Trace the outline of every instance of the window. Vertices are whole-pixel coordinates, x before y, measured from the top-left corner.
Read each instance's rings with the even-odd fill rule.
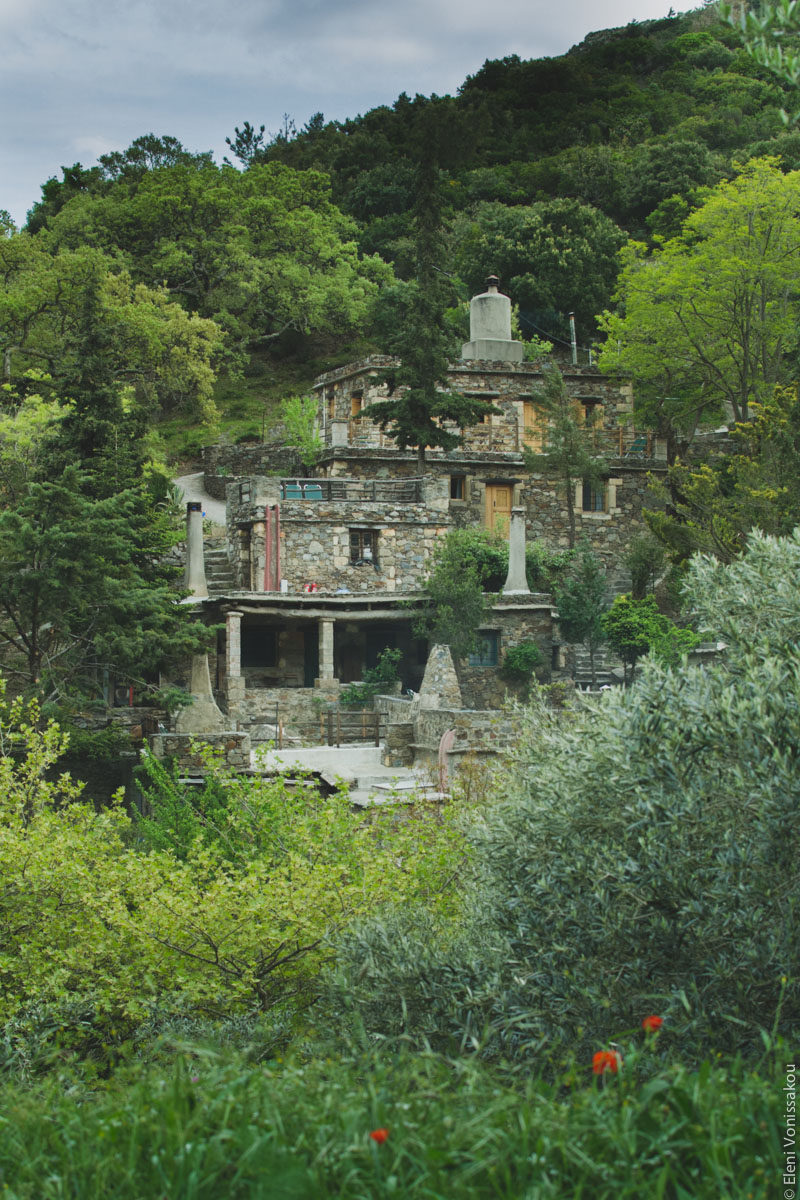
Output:
[[[464,500],[465,496],[465,483],[466,477],[462,475],[452,475],[450,478],[450,498],[456,500]]]
[[[353,391],[351,395],[351,417],[356,418],[361,413],[363,406],[363,390]]]
[[[476,649],[469,656],[469,666],[489,667],[497,666],[499,661],[499,648],[500,634],[498,630],[480,630],[477,636],[478,640]]]
[[[605,512],[607,503],[607,495],[605,482],[594,485],[587,481],[584,481],[582,489],[582,512]]]
[[[243,626],[241,630],[241,668],[262,668],[273,667],[277,665],[277,639],[275,630],[257,626]]]
[[[328,419],[333,419],[335,416],[335,390],[333,386],[328,386],[325,391],[325,396]]]
[[[378,567],[378,531],[370,529],[351,529],[349,533],[350,541],[350,564],[355,565],[371,564]]]

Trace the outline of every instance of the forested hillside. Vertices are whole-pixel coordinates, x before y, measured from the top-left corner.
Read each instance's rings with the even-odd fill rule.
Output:
[[[402,308],[390,284],[414,275],[411,217],[421,126],[446,130],[447,155],[443,160],[446,255],[455,325],[466,318],[459,308],[493,271],[519,308],[521,335],[567,338],[567,312],[575,311],[583,345],[597,334],[596,316],[610,304],[619,266],[617,253],[629,238],[672,237],[708,188],[736,174],[737,165],[756,155],[781,155],[784,170],[800,166],[800,135],[783,126],[779,112],[788,88],[752,60],[714,7],[593,34],[560,58],[525,61],[513,56],[487,63],[451,97],[407,97],[342,122],[328,122],[318,113],[299,131],[288,116],[280,134],[268,140],[255,114],[229,137],[230,161],[219,165],[168,136],[145,135],[126,150],[105,155],[92,167],[75,164],[45,183],[26,227],[44,253],[55,258],[94,249],[113,276],[129,275],[133,284],[165,289],[169,299],[217,325],[215,396],[230,437],[258,433],[279,395],[306,387],[316,372],[368,345],[382,350]],[[207,417],[196,388],[149,400],[150,414],[163,422],[178,403],[184,431],[165,425],[174,453],[188,446],[184,427]],[[34,361],[37,348],[27,333],[22,345],[7,316],[0,315],[0,337],[15,348],[5,378]]]

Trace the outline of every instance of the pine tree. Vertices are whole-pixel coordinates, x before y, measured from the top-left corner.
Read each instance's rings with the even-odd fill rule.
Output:
[[[456,356],[458,337],[446,314],[458,299],[447,269],[448,261],[444,235],[445,206],[442,164],[459,154],[459,128],[452,123],[455,114],[445,102],[423,108],[418,117],[416,135],[415,201],[412,213],[415,278],[401,289],[401,319],[394,336],[389,338],[386,349],[402,361],[387,377],[393,398],[370,405],[364,414],[389,431],[401,449],[417,447],[419,467],[423,469],[427,446],[451,450],[460,444],[460,432],[486,415],[500,411],[482,401],[449,390],[448,375],[450,361]],[[458,433],[443,427],[443,421],[457,426]]]

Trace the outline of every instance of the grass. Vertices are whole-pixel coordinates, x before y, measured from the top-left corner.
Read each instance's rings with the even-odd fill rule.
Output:
[[[281,401],[288,396],[309,393],[316,378],[321,374],[347,362],[374,352],[374,345],[358,342],[338,345],[303,342],[298,344],[291,355],[263,351],[253,353],[241,376],[219,375],[213,396],[221,418],[214,429],[193,422],[183,413],[176,413],[155,426],[166,460],[171,463],[198,460],[202,446],[219,441],[234,443],[247,438],[263,439],[263,434],[276,422]]]
[[[555,1086],[536,1080],[510,1081],[477,1062],[407,1054],[254,1064],[196,1049],[163,1071],[153,1067],[118,1075],[94,1092],[62,1075],[29,1089],[8,1085],[0,1092],[0,1196],[13,1200],[63,1198],[131,1200],[215,1200],[231,1198],[354,1200],[394,1196],[409,1200],[545,1200],[549,1197],[627,1200],[740,1197],[756,1200],[776,1194],[780,1173],[782,1081],[748,1071],[743,1065],[663,1068],[646,1081],[616,1077],[594,1079],[587,1069]],[[389,1132],[383,1145],[369,1138],[379,1128]]]

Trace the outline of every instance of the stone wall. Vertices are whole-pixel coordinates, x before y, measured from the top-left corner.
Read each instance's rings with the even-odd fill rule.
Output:
[[[177,759],[181,766],[188,770],[200,770],[203,766],[203,751],[198,747],[209,746],[222,754],[225,765],[232,770],[249,770],[251,765],[250,756],[250,739],[248,734],[235,731],[226,731],[221,733],[198,736],[185,734],[170,733],[153,735],[147,740],[155,757]]]
[[[304,473],[296,451],[285,446],[282,441],[272,439],[264,442],[229,445],[219,444],[203,447],[201,454],[206,490],[217,499],[225,499],[225,493],[217,481],[225,478],[229,480],[247,476],[295,475]]]
[[[501,599],[493,606],[481,629],[498,632],[498,666],[470,666],[468,661],[459,662],[458,667],[462,695],[472,709],[480,710],[499,709],[509,699],[524,699],[526,687],[506,679],[501,672],[504,657],[511,648],[527,641],[536,642],[541,654],[540,666],[534,671],[539,682],[550,682],[553,653],[553,609],[550,597],[533,593],[529,601],[516,597],[508,602]]]
[[[321,716],[328,702],[335,697],[336,692],[311,688],[276,687],[272,688],[246,688],[242,699],[229,705],[229,715],[236,723],[238,728],[247,732],[254,747],[275,740],[275,725],[276,715],[286,737],[302,740],[306,744],[321,744]]]
[[[419,589],[428,572],[428,563],[452,523],[449,512],[449,496],[447,480],[433,477],[425,478],[420,503],[392,501],[280,500],[280,578],[286,581],[289,592],[302,592],[306,584],[315,583],[319,591],[378,592],[412,592]],[[279,502],[279,482],[261,477],[239,481],[227,488],[228,520],[228,551],[237,587],[255,591],[263,591],[265,547],[265,507]],[[351,531],[369,533],[371,552],[377,547],[377,558],[370,562],[360,559],[355,562],[351,546]]]

